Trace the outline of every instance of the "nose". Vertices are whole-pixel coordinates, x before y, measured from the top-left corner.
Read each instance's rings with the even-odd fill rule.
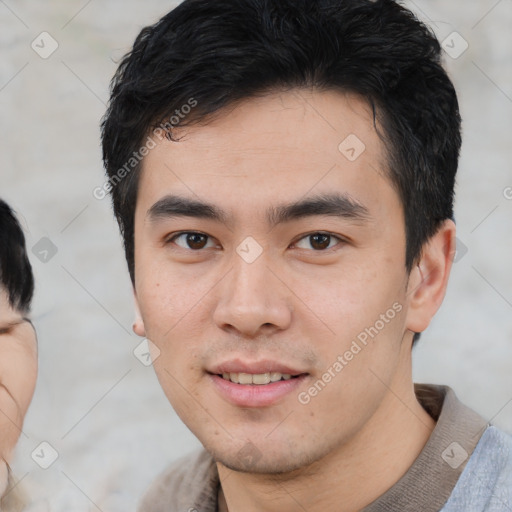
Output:
[[[269,263],[263,254],[254,262],[248,263],[235,254],[233,268],[222,282],[218,290],[218,301],[214,311],[214,321],[219,328],[234,332],[238,335],[249,338],[270,334],[274,331],[284,330],[289,327],[292,317],[291,293],[279,276],[277,271],[270,268]]]

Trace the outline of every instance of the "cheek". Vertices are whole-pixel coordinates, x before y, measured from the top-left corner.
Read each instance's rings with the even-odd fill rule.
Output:
[[[219,271],[212,271],[211,266],[201,264],[185,265],[170,262],[165,256],[165,251],[148,251],[146,256],[142,251],[136,270],[136,291],[138,303],[148,336],[153,333],[156,338],[166,338],[175,332],[185,328],[190,329],[196,327],[198,314],[203,314],[204,306],[219,277]]]
[[[395,310],[391,308],[389,323],[375,327],[375,322],[369,327],[359,329],[359,325],[367,325],[359,320],[357,325],[347,326],[345,331],[341,332],[346,326],[340,324],[340,333],[332,343],[317,344],[317,348],[323,351],[322,358],[323,367],[308,386],[302,390],[301,403],[308,402],[305,410],[310,413],[309,421],[318,428],[317,433],[320,439],[324,436],[338,436],[340,427],[346,436],[354,434],[370,419],[387,393],[400,362],[400,327],[403,322],[402,314],[394,315]],[[321,419],[325,417],[325,411],[329,411],[331,419],[327,424]],[[347,334],[351,328],[353,335]]]
[[[31,339],[25,346],[25,340],[11,340],[7,343],[3,340],[3,347],[0,353],[0,409],[3,413],[0,417],[0,430],[2,434],[0,445],[1,454],[8,457],[18,438],[22,426],[23,420],[31,401],[34,392],[37,375],[37,355]]]
[[[393,309],[393,304],[400,301],[399,291],[401,290],[399,275],[391,276],[389,272],[382,272],[373,261],[367,265],[357,262],[341,265],[336,269],[318,269],[314,272],[298,275],[291,287],[309,311],[307,316],[312,318],[335,338],[347,340],[357,336],[357,334],[374,325],[382,315]],[[395,311],[391,311],[391,316],[395,317]]]
[[[32,333],[25,335],[25,333],[17,338],[8,339],[0,353],[1,362],[0,365],[0,376],[1,382],[9,391],[18,403],[23,414],[25,414],[33,394],[37,377],[37,349],[35,337]]]
[[[179,377],[180,382],[184,379],[190,379],[195,373],[189,370],[197,366],[198,344],[204,336],[203,330],[206,323],[197,317],[201,312],[201,298],[205,294],[199,284],[189,283],[179,276],[171,276],[167,273],[155,273],[151,279],[147,275],[137,290],[137,296],[139,307],[144,324],[146,336],[159,349],[159,354],[154,363],[154,367],[163,386],[163,378],[166,382],[164,389],[177,387],[172,377]]]
[[[160,339],[164,333],[165,334],[173,330],[176,323],[183,317],[186,312],[186,298],[180,285],[176,280],[169,279],[167,271],[158,272],[158,268],[154,271],[150,268],[145,270],[144,274],[139,272],[136,287],[136,291],[138,304],[145,328],[147,337],[153,341]]]
[[[320,391],[313,389],[305,391],[310,396],[319,395],[314,407],[330,409],[335,402],[340,405],[339,413],[343,418],[348,414],[357,417],[361,416],[360,407],[371,412],[385,392],[386,387],[398,365],[405,320],[404,293],[401,286],[403,276],[398,272],[393,276],[381,273],[377,268],[365,268],[360,265],[340,271],[328,281],[314,281],[322,286],[310,286],[305,303],[311,305],[321,322],[306,309],[304,318],[311,318],[300,329],[314,343],[316,353],[322,364],[315,378],[322,380],[317,387]],[[325,334],[319,337],[319,326]]]

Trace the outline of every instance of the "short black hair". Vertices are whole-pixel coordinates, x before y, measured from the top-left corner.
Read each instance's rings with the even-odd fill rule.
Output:
[[[405,216],[406,266],[409,272],[421,255],[422,247],[436,232],[443,221],[453,217],[454,186],[461,142],[461,123],[456,92],[441,62],[441,47],[434,34],[407,9],[391,0],[186,0],[153,25],[144,28],[136,38],[133,48],[122,60],[112,81],[110,103],[102,122],[103,157],[115,214],[123,236],[126,257],[131,277],[134,282],[134,217],[140,168],[140,149],[153,129],[164,127],[172,140],[172,129],[204,121],[231,105],[258,95],[297,88],[311,88],[352,92],[366,100],[372,108],[375,128],[378,120],[383,133],[378,130],[386,149],[389,178],[400,196]]]
[[[20,225],[12,210],[4,201],[0,199],[0,288],[6,291],[9,303],[14,309],[25,313],[29,312],[34,290],[34,279],[31,265],[27,255],[24,235]]]

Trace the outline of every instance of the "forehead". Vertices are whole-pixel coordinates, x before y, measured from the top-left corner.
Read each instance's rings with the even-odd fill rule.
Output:
[[[375,129],[373,114],[369,105],[356,95],[334,91],[301,90],[297,89],[246,100],[226,110],[206,124],[197,124],[177,130],[173,135],[180,141],[156,140],[156,146],[144,157],[140,179],[138,206],[146,211],[170,189],[188,196],[207,196],[210,200],[225,202],[230,200],[247,209],[250,204],[279,203],[295,200],[310,193],[324,194],[335,189],[354,195],[363,202],[373,202],[381,196],[379,189],[391,186],[386,175],[384,147]]]

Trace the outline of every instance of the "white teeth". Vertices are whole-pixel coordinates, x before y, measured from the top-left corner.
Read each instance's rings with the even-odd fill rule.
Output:
[[[280,380],[282,376],[282,374],[276,372],[272,372],[271,374],[270,372],[270,378],[271,382],[275,382]]]
[[[241,384],[252,384],[253,382],[253,376],[250,374],[243,373],[239,373],[238,376],[238,382]]]
[[[258,385],[262,385],[267,384],[271,381],[269,372],[264,374],[256,374],[252,376],[252,383]]]
[[[257,374],[239,373],[223,373],[222,375],[223,379],[232,381],[230,382],[246,385],[254,384],[255,385],[263,385],[268,384],[272,382],[276,382],[280,380],[291,380],[291,374],[283,374],[276,372],[272,372],[270,373]]]

